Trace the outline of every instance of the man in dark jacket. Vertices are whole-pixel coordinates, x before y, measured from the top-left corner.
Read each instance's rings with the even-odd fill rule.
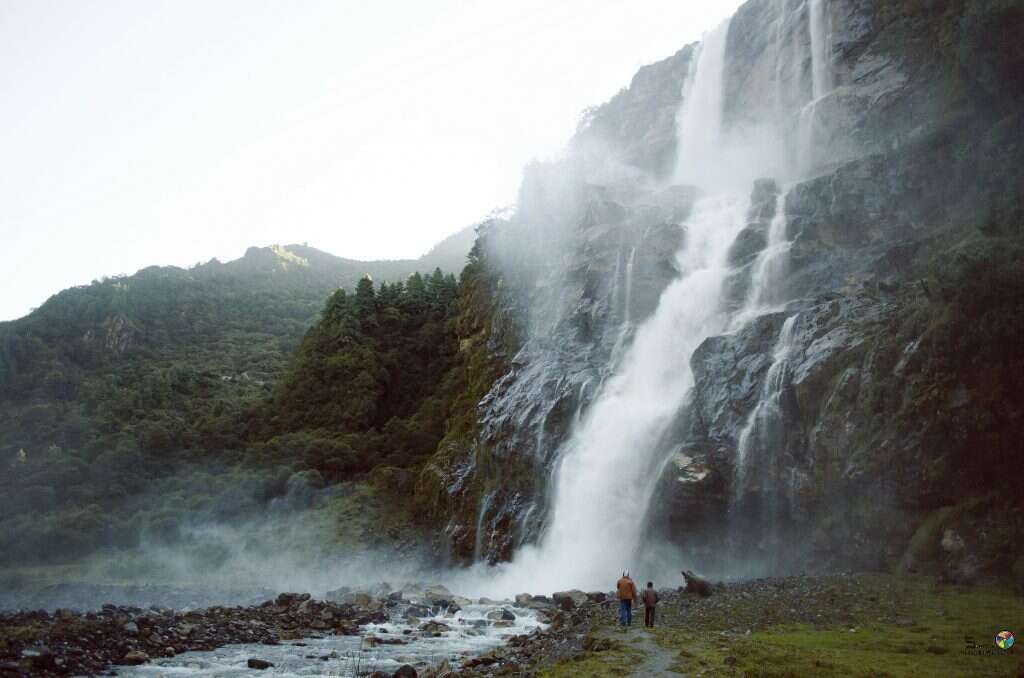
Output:
[[[652,582],[648,582],[647,587],[643,592],[642,597],[645,608],[645,627],[654,628],[655,608],[659,600],[659,596],[654,588]]]
[[[620,623],[624,629],[631,625],[632,617],[632,605],[637,596],[636,585],[629,576],[628,570],[624,570],[622,576],[618,581],[616,587],[617,597],[620,603]]]

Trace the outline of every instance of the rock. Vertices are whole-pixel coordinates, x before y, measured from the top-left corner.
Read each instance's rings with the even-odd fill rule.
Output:
[[[132,666],[144,664],[150,661],[150,657],[145,652],[139,651],[132,651],[125,654],[118,663],[122,665]]]
[[[434,635],[436,636],[446,632],[450,631],[450,627],[446,624],[436,621],[430,621],[423,624],[419,627],[419,630],[426,635]]]
[[[372,647],[379,645],[403,645],[408,644],[408,641],[398,638],[388,638],[372,635],[365,637],[365,641]]]
[[[571,611],[576,607],[584,604],[589,601],[588,595],[581,590],[574,590],[552,593],[552,599],[559,608],[566,611]]]
[[[601,603],[605,602],[608,598],[607,594],[603,592],[587,592],[587,598],[592,602],[597,603]]]
[[[516,618],[515,614],[506,608],[499,608],[501,609],[492,610],[487,613],[486,617],[488,620],[495,621],[503,620],[508,621],[514,621]]]
[[[335,602],[340,602],[343,596],[351,592],[351,588],[347,586],[343,586],[336,589],[328,591],[324,594],[324,600]]]
[[[442,585],[436,584],[427,587],[423,593],[423,599],[427,602],[433,604],[443,601],[450,602],[455,598],[452,592]]]
[[[290,607],[310,599],[311,595],[308,593],[281,593],[275,601],[276,605],[283,607]]]
[[[738,660],[735,656],[729,655],[724,658],[723,663],[728,666],[734,666]]]
[[[515,596],[515,603],[519,606],[526,606],[532,601],[533,597],[530,593],[523,593]]]
[[[582,646],[584,650],[594,652],[603,652],[611,649],[612,645],[611,641],[606,638],[599,638],[589,635],[584,638]]]
[[[363,592],[353,592],[341,596],[340,603],[354,605],[358,607],[369,607],[374,602],[374,598],[370,594]]]
[[[274,664],[268,661],[256,658],[250,658],[247,663],[248,668],[258,670],[265,670],[274,666]]]
[[[51,650],[48,646],[38,645],[23,649],[20,654],[22,658],[28,660],[32,668],[42,670],[54,668],[55,664],[55,658]]]
[[[417,678],[417,672],[415,668],[410,665],[405,664],[392,674],[392,678]]]
[[[703,597],[711,596],[712,590],[711,584],[706,580],[694,574],[693,572],[685,570],[681,572],[686,584],[686,592],[689,593],[697,594]]]
[[[965,543],[963,539],[957,532],[952,529],[946,529],[941,540],[941,548],[947,553],[956,553],[964,550],[965,546]]]

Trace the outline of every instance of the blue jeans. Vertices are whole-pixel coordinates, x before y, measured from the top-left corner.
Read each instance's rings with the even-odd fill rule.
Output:
[[[623,626],[631,625],[632,621],[632,600],[620,600],[620,624]]]

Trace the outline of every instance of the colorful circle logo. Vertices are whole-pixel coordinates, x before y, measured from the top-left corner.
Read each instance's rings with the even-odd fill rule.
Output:
[[[1015,639],[1014,635],[1012,632],[1004,630],[995,635],[995,644],[1000,648],[1004,650],[1009,650],[1014,645]]]

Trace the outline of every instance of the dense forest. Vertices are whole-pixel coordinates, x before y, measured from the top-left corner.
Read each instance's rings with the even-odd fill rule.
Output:
[[[0,326],[0,454],[9,480],[0,498],[1,558],[6,564],[75,558],[105,546],[133,546],[142,538],[177,540],[182,524],[244,517],[289,491],[289,479],[296,475],[315,486],[357,478],[379,465],[408,469],[436,448],[447,414],[444,388],[457,350],[455,328],[460,286],[453,274],[403,275],[396,265],[376,284],[369,274],[353,275],[337,259],[308,248],[251,249],[239,262],[205,264],[189,270],[152,268],[126,278],[108,279],[60,293],[27,318]]]

